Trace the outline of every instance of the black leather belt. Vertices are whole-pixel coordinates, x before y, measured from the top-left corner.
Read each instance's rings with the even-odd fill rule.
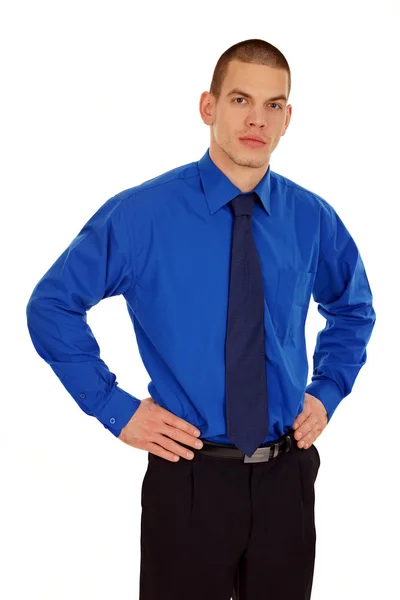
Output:
[[[282,454],[289,451],[292,446],[297,442],[294,439],[294,431],[292,428],[288,433],[280,437],[278,440],[264,444],[257,448],[251,457],[249,457],[237,448],[226,444],[218,444],[209,440],[202,439],[203,447],[196,451],[204,454],[224,458],[233,458],[240,459],[247,463],[265,462]]]

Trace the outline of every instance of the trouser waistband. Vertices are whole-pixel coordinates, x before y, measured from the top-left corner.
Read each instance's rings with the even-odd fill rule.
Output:
[[[212,455],[220,457],[240,459],[246,463],[251,462],[264,462],[276,457],[285,452],[288,452],[295,443],[294,438],[294,430],[290,429],[287,433],[283,435],[275,441],[268,442],[261,445],[257,448],[251,457],[249,457],[235,446],[226,444],[219,444],[202,438],[203,444],[203,448],[196,451],[208,455]]]

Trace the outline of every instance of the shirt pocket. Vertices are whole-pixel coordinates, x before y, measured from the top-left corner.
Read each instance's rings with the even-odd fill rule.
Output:
[[[279,268],[277,275],[277,286],[272,321],[277,337],[282,345],[296,345],[300,335],[304,330],[304,326],[309,304],[314,281],[315,273],[311,272],[283,268]]]

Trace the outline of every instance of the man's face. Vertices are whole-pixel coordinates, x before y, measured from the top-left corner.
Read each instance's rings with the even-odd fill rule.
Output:
[[[201,109],[203,121],[211,127],[210,153],[224,162],[228,166],[229,159],[237,165],[267,170],[271,154],[278,144],[290,121],[292,107],[283,99],[271,100],[282,95],[288,97],[288,73],[282,69],[276,69],[263,65],[235,61],[230,63],[223,83],[219,100],[207,92],[203,93],[201,99]],[[249,135],[255,135],[262,138],[264,145],[252,147],[239,139]],[[240,91],[232,93],[235,89]]]

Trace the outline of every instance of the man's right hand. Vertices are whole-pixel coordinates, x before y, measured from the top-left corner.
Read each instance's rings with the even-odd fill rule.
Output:
[[[180,456],[189,460],[194,457],[188,455],[189,450],[173,440],[177,440],[199,450],[203,445],[202,441],[195,434],[196,427],[165,409],[157,404],[152,397],[144,398],[130,420],[122,429],[118,439],[131,446],[148,451],[172,462],[176,462]]]

